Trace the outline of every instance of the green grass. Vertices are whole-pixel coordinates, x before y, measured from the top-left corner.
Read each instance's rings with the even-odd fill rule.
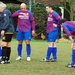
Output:
[[[22,60],[18,61],[15,60],[17,56],[17,49],[16,51],[17,47],[17,43],[19,43],[14,39],[13,39],[11,44],[12,48],[11,57],[11,63],[9,64],[0,64],[0,75],[75,75],[75,68],[66,68],[65,65],[69,63],[70,63],[71,59],[71,43],[56,43],[58,48],[58,55],[57,53],[58,57],[58,61],[56,62],[40,62],[41,59],[45,58],[46,53],[47,49],[47,45],[48,46],[46,41],[36,40],[37,41],[33,40],[31,41],[32,51],[32,55],[31,53],[32,60],[31,62],[27,62],[26,59],[25,43],[24,41],[23,44],[23,53]]]

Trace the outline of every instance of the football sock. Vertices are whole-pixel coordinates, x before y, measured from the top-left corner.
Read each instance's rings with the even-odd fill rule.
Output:
[[[55,47],[54,46],[52,52],[53,56],[53,59],[57,59],[57,48]]]
[[[0,46],[0,58],[2,55],[2,50]]]
[[[3,49],[2,54],[2,61],[5,61],[7,56],[7,47],[2,47],[2,51]]]
[[[7,55],[8,59],[6,60],[10,60],[11,48],[12,47],[7,47]]]
[[[30,57],[31,52],[31,48],[30,44],[26,44],[26,49],[27,57]]]
[[[75,49],[73,50],[72,51],[72,65],[75,65]]]
[[[53,49],[52,47],[48,47],[47,52],[46,59],[49,60]]]
[[[22,44],[18,44],[18,49],[17,47],[18,52],[18,56],[20,56],[21,58],[22,54]]]

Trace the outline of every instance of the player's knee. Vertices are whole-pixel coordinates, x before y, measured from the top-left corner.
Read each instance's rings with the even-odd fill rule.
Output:
[[[3,47],[8,45],[7,44],[6,42],[2,42],[1,46]]]
[[[28,40],[26,40],[26,44],[30,44],[30,41]]]
[[[24,42],[22,41],[18,41],[19,44],[22,44]]]
[[[55,43],[54,42],[50,42],[48,43],[49,47],[55,47]]]

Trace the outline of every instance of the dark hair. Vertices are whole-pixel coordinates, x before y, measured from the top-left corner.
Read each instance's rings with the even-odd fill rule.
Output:
[[[60,22],[61,25],[63,23],[68,20],[66,19],[61,19]]]
[[[53,6],[50,4],[45,5],[48,6],[50,9],[50,6],[53,10]]]

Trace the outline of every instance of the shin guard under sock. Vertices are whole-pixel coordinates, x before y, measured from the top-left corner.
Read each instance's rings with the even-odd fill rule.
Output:
[[[75,50],[72,50],[72,65],[75,65]]]
[[[2,55],[2,50],[0,46],[0,58]]]
[[[54,46],[52,52],[53,56],[53,60],[54,58],[56,61],[57,57],[57,48],[55,47]]]
[[[22,44],[18,44],[18,49],[17,47],[18,55],[18,56],[22,57]]]
[[[7,55],[8,59],[6,60],[10,60],[11,48],[12,47],[7,47]]]
[[[52,47],[48,47],[46,58],[48,60],[49,60],[51,55],[53,47],[52,49]]]
[[[2,54],[2,61],[5,61],[7,56],[7,47],[2,47],[2,51],[3,49]]]
[[[27,57],[30,57],[31,53],[31,48],[30,44],[26,44],[26,49]]]

